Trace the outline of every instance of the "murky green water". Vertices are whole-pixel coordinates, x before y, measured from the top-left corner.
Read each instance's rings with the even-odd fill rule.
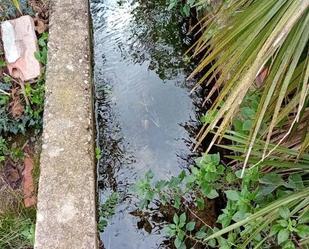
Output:
[[[137,208],[137,202],[131,193],[130,186],[150,169],[154,172],[157,177],[166,178],[178,172],[188,165],[190,138],[187,127],[195,123],[196,117],[195,107],[189,93],[190,87],[186,81],[188,65],[183,62],[183,37],[181,36],[182,18],[175,14],[166,10],[165,1],[157,0],[148,1],[144,0],[91,0],[91,8],[94,25],[94,72],[96,92],[97,125],[98,133],[98,144],[103,152],[99,163],[98,174],[99,198],[102,203],[111,192],[116,191],[121,194],[121,200],[116,209],[116,214],[111,218],[110,223],[100,236],[106,249],[143,249],[160,248],[164,238],[156,227],[154,221],[149,220],[148,229],[142,228],[140,218],[131,214]]]

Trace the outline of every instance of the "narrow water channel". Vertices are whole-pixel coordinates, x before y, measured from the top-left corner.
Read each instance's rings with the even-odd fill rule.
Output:
[[[98,165],[98,178],[99,202],[104,202],[111,193],[117,191],[121,197],[120,202],[117,206],[115,215],[111,218],[108,225],[100,236],[106,249],[144,249],[161,248],[164,238],[156,228],[150,223],[147,230],[141,224],[141,219],[132,212],[137,209],[138,204],[131,192],[131,186],[150,169],[158,178],[167,178],[177,173],[188,165],[190,137],[186,127],[196,121],[196,109],[189,94],[189,87],[186,82],[188,65],[184,63],[183,57],[184,47],[184,38],[181,34],[183,19],[175,13],[167,11],[166,0],[91,0],[91,7],[94,29],[94,74],[96,93],[96,104],[98,139],[98,145],[103,153]]]

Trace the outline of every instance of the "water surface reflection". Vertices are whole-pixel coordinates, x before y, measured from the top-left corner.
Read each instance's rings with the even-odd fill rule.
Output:
[[[150,234],[144,229],[139,229],[140,219],[130,213],[136,209],[137,202],[130,193],[129,187],[150,168],[157,177],[166,178],[178,172],[189,163],[185,160],[191,154],[188,145],[190,138],[184,125],[195,121],[196,111],[185,82],[187,65],[183,62],[183,43],[179,28],[183,22],[180,17],[166,10],[165,1],[127,0],[92,0],[91,7],[94,25],[94,74],[96,90],[96,99],[98,143],[102,151],[102,157],[99,163],[98,173],[99,197],[101,202],[113,191],[120,191],[122,199],[109,225],[101,235],[105,248],[130,249],[159,248],[164,238],[158,233],[154,232]],[[148,225],[152,226],[151,220]]]

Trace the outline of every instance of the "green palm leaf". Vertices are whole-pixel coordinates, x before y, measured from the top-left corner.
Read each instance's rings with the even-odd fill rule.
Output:
[[[286,128],[284,135],[276,142],[278,146],[282,144],[304,120],[303,115],[306,109],[306,100],[308,96],[308,54],[309,24],[309,0],[262,0],[256,1],[234,0],[231,4],[221,8],[212,21],[208,22],[203,34],[194,48],[195,54],[205,53],[204,58],[192,74],[192,76],[203,71],[207,67],[211,68],[201,78],[198,84],[204,83],[209,84],[216,76],[218,79],[206,99],[211,98],[216,91],[220,89],[219,95],[215,100],[210,110],[214,115],[211,123],[204,125],[197,137],[196,149],[210,132],[216,131],[207,151],[211,148],[218,139],[222,137],[230,126],[231,122],[238,113],[239,108],[245,97],[252,88],[258,88],[262,93],[261,101],[256,114],[252,130],[246,141],[243,174],[248,163],[257,139],[265,141],[261,159],[266,160],[275,150],[274,146],[271,150],[270,143],[274,141],[274,132],[283,121]],[[268,71],[267,75],[261,86],[256,85],[256,77],[264,67]],[[263,123],[267,123],[267,130],[261,131]],[[308,147],[307,143],[303,143],[302,152]]]

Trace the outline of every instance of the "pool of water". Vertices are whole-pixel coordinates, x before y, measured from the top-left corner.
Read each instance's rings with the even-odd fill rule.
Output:
[[[163,247],[164,237],[156,227],[154,221],[148,220],[148,229],[141,225],[141,218],[134,213],[138,206],[138,202],[132,193],[131,186],[150,169],[159,178],[166,178],[179,172],[189,164],[188,160],[192,155],[189,148],[191,138],[187,129],[196,123],[196,108],[189,93],[192,82],[186,82],[188,67],[183,57],[186,39],[181,33],[185,26],[181,17],[171,11],[167,11],[166,0],[91,0],[91,8],[94,30],[94,73],[96,100],[97,130],[98,132],[97,143],[103,153],[98,165],[98,186],[99,202],[104,202],[111,193],[117,191],[121,197],[120,202],[117,206],[115,215],[111,218],[108,225],[100,236],[106,249],[150,249]]]

